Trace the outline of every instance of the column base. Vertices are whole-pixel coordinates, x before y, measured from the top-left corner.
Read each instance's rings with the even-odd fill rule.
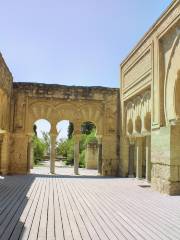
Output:
[[[171,195],[180,195],[180,182],[172,182],[160,179],[161,178],[152,178],[151,182],[151,186],[153,190],[158,191],[161,193]]]
[[[147,183],[151,183],[151,180],[147,179],[145,179]]]
[[[134,178],[136,177],[132,174],[128,175],[128,178]]]
[[[76,166],[74,166],[74,173],[75,175],[79,175],[79,168]]]
[[[142,180],[144,178],[142,177],[136,177],[137,180]]]
[[[0,172],[1,175],[3,176],[8,174],[8,170],[5,169],[4,171],[3,168]]]

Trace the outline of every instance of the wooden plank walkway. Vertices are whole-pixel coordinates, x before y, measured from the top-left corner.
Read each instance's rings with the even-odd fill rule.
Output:
[[[171,197],[154,192],[148,187],[140,187],[144,182],[133,179],[105,178],[94,176],[82,176],[77,177],[73,176],[62,176],[58,175],[54,176],[38,174],[32,174],[27,176],[8,176],[0,180],[0,240],[14,240],[18,239],[41,240],[82,240],[121,240],[125,239],[131,240],[135,239],[140,240],[155,240],[159,239],[166,240],[180,240],[180,196]]]

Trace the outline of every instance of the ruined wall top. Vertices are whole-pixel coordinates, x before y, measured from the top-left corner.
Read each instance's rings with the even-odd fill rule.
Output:
[[[106,95],[116,95],[116,97],[119,93],[119,89],[117,88],[112,88],[97,86],[88,87],[82,86],[71,86],[55,84],[34,83],[17,82],[13,82],[13,90],[15,94],[22,93],[29,96],[30,97],[49,97],[65,99],[88,99],[99,100],[103,100],[105,94]]]
[[[0,52],[0,89],[1,89],[8,95],[12,94],[11,93],[12,85],[13,78],[11,73],[3,58],[2,54]]]

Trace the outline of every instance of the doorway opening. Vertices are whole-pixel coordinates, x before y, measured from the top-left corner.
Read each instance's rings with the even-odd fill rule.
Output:
[[[73,123],[68,120],[63,120],[59,122],[58,122],[56,126],[58,134],[56,140],[56,155],[55,168],[55,172],[56,174],[67,175],[73,175],[74,171],[74,142],[73,135],[74,127]]]
[[[93,122],[87,121],[85,122],[83,122],[81,126],[81,135],[79,151],[79,173],[82,175],[88,175],[92,174],[93,175],[98,175],[99,155],[99,151],[98,147],[99,147],[97,138],[96,133],[97,131],[96,126]]]
[[[76,142],[74,132],[74,127],[73,123],[67,120],[63,120],[57,124],[57,130],[58,134],[57,138],[56,159],[56,171],[55,169],[56,174],[67,175],[98,175],[97,171],[98,159],[98,147],[96,135],[96,125],[91,122],[86,122],[82,123],[81,128],[81,132],[78,143]]]
[[[33,125],[33,134],[32,139],[28,146],[28,151],[30,166],[30,172],[33,173],[43,173],[47,174],[49,173],[50,165],[50,150],[51,152],[50,145],[50,136],[51,124],[45,119],[40,119],[36,121],[35,121]]]

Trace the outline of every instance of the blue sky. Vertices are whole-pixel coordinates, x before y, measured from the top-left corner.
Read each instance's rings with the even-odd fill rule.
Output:
[[[7,0],[1,1],[0,28],[0,49],[14,77],[14,81],[23,81],[66,84],[67,85],[100,85],[112,87],[119,87],[119,65],[124,58],[130,51],[149,28],[166,8],[170,4],[171,0],[75,0]]]
[[[57,127],[57,133],[58,131],[57,140],[59,141],[61,138],[62,140],[68,138],[67,133],[68,135],[68,131],[69,121],[67,120],[63,120],[58,123],[56,127]],[[37,134],[39,138],[43,138],[43,136],[42,132],[46,132],[49,133],[51,128],[51,127],[50,123],[47,120],[41,119],[35,122],[35,123],[37,127]]]
[[[69,85],[79,85],[119,87],[119,65],[144,34],[152,25],[166,8],[170,4],[171,0],[29,0],[1,1],[0,28],[0,49],[16,81],[53,83]],[[67,136],[68,121],[61,123],[58,127],[60,131],[59,139]],[[41,137],[41,131],[48,131],[50,125],[45,121],[40,121],[38,125],[38,132]]]

